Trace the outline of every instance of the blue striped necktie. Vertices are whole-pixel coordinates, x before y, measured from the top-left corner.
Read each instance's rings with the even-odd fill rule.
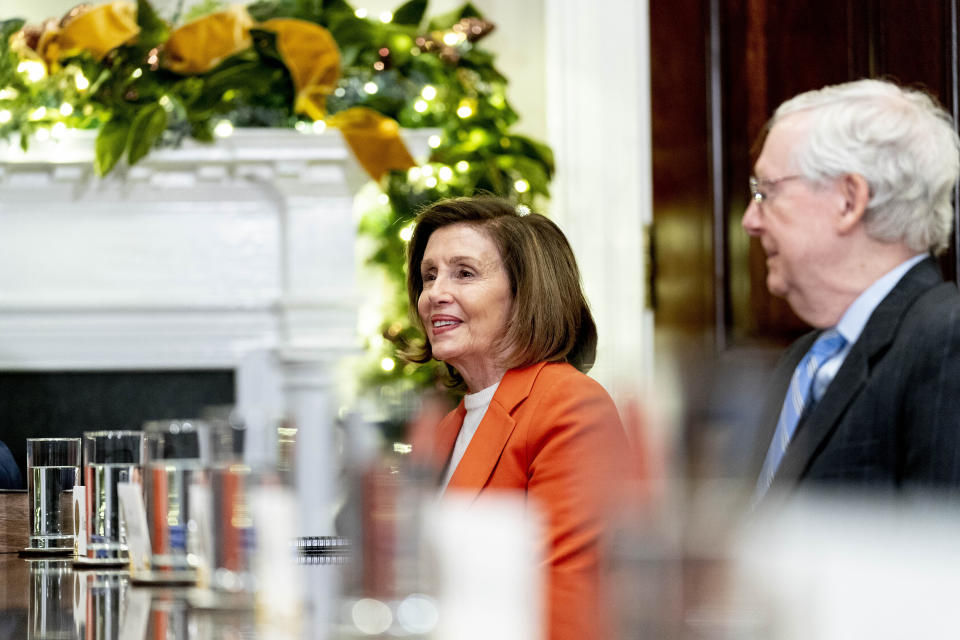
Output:
[[[793,374],[781,411],[775,432],[766,456],[757,484],[757,497],[762,496],[770,486],[775,473],[792,438],[800,418],[809,399],[815,377],[821,366],[839,352],[846,345],[846,340],[834,328],[821,334],[797,366]]]

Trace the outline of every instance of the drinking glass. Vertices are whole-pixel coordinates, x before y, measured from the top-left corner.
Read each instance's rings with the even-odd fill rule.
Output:
[[[94,559],[125,560],[128,556],[125,532],[121,523],[117,483],[122,482],[140,482],[140,469],[143,461],[144,445],[143,431],[99,431],[84,433],[84,473],[87,496],[87,531],[88,535],[87,556]]]
[[[188,532],[191,520],[195,520],[190,488],[194,483],[205,483],[205,454],[209,447],[210,428],[202,420],[165,420],[148,422],[143,425],[147,454],[144,479],[148,528],[152,547],[151,568],[156,571],[184,571],[192,568],[188,562]]]
[[[73,550],[74,540],[72,529],[72,494],[74,486],[79,480],[80,452],[80,438],[32,438],[27,440],[27,467],[30,526],[29,546],[33,549],[60,549],[67,551]]]

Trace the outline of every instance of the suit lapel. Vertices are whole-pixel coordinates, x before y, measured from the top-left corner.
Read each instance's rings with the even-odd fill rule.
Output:
[[[436,429],[436,433],[432,445],[432,455],[431,464],[441,475],[445,469],[451,455],[466,412],[462,399],[456,409],[445,416]],[[438,482],[441,480],[438,474]]]
[[[838,425],[846,409],[866,385],[872,366],[893,341],[907,311],[920,295],[943,280],[932,258],[920,262],[906,274],[874,311],[821,400],[804,414],[774,478],[775,483],[795,481],[800,478]]]
[[[526,399],[539,372],[546,363],[540,363],[524,369],[508,371],[502,380],[478,428],[451,478],[447,488],[453,489],[472,498],[476,497],[487,482],[494,470],[508,441],[516,426],[516,422],[512,415],[514,409]],[[463,424],[460,418],[458,425]]]

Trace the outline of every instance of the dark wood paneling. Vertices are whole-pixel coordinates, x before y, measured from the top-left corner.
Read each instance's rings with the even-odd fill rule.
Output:
[[[705,2],[651,2],[651,78],[654,210],[660,212],[655,221],[653,242],[656,249],[656,319],[661,330],[687,335],[709,332],[714,325],[712,280],[714,271],[711,220],[709,145],[710,136],[707,95],[707,77],[708,9]]]

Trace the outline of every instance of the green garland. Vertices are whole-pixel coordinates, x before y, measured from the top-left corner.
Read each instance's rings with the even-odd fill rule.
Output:
[[[436,373],[433,366],[405,364],[395,355],[400,346],[422,339],[407,317],[404,257],[411,224],[420,208],[439,199],[488,192],[529,207],[537,197],[547,197],[553,166],[552,151],[542,143],[510,131],[518,117],[506,98],[506,78],[494,67],[494,56],[476,44],[492,27],[470,3],[446,15],[427,19],[427,0],[410,0],[388,16],[366,16],[342,0],[262,0],[246,7],[256,21],[285,16],[314,22],[329,29],[341,52],[342,78],[326,105],[330,114],[361,105],[396,119],[403,128],[437,127],[428,164],[403,172],[393,171],[381,180],[382,201],[363,216],[359,231],[373,240],[374,249],[367,262],[384,270],[391,290],[379,338],[369,339],[370,364],[361,375],[364,386],[386,385],[407,389],[434,383]],[[230,58],[205,74],[184,76],[166,70],[157,63],[171,27],[157,15],[147,0],[138,0],[137,20],[141,31],[135,43],[117,48],[99,62],[86,53],[61,61],[60,68],[46,75],[10,47],[11,37],[25,25],[23,20],[0,21],[0,138],[18,137],[24,150],[32,137],[48,137],[68,128],[97,129],[96,170],[103,176],[123,160],[133,165],[153,148],[178,145],[186,137],[212,142],[217,126],[309,128],[314,124],[293,112],[294,85],[269,32],[254,30],[253,47]],[[223,6],[208,0],[203,9],[213,12]]]

